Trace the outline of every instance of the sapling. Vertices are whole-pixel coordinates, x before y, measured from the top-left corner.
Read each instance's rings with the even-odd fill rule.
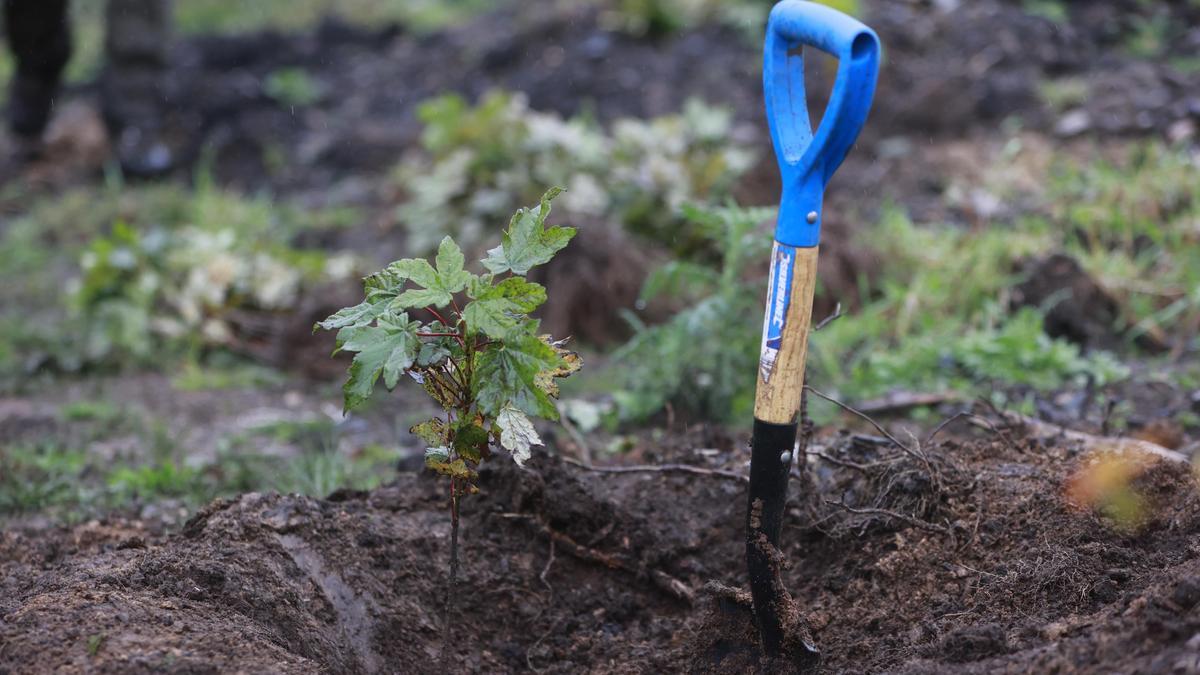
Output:
[[[346,412],[367,402],[380,378],[388,390],[394,389],[405,374],[417,383],[440,405],[443,413],[412,427],[410,431],[426,443],[425,466],[449,479],[451,527],[451,554],[447,604],[454,585],[458,566],[459,499],[476,491],[477,466],[492,455],[493,445],[506,449],[519,466],[530,457],[531,447],[542,443],[529,417],[557,420],[557,379],[570,375],[582,366],[578,356],[547,335],[538,335],[539,321],[529,315],[547,299],[545,287],[524,278],[533,267],[549,262],[575,235],[574,227],[545,227],[551,201],[562,189],[547,190],[537,207],[517,210],[499,244],[481,261],[486,273],[475,274],[464,269],[465,254],[449,235],[441,241],[433,265],[422,259],[402,259],[364,280],[364,302],[343,309],[316,326],[337,332],[335,352],[355,352],[343,391]]]

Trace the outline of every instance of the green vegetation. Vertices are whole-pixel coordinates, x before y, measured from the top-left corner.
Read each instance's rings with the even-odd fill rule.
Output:
[[[537,208],[517,210],[499,245],[482,262],[487,272],[479,276],[464,269],[465,255],[449,236],[442,240],[433,266],[423,259],[401,259],[364,281],[364,302],[342,310],[317,326],[337,332],[337,350],[356,353],[343,391],[347,412],[366,403],[380,378],[390,391],[406,375],[418,382],[446,413],[412,427],[412,432],[427,443],[426,466],[451,478],[452,498],[474,489],[475,467],[490,454],[490,443],[507,449],[519,465],[529,458],[532,445],[542,444],[528,416],[558,420],[556,379],[573,374],[581,365],[578,357],[548,336],[538,336],[538,321],[528,315],[546,300],[545,288],[524,278],[531,268],[548,262],[576,234],[573,228],[545,227],[551,201],[561,190],[556,188],[546,192]],[[416,309],[434,317],[425,323],[408,315]],[[459,310],[458,293],[469,299]]]
[[[1085,103],[1090,95],[1090,86],[1085,79],[1077,77],[1063,77],[1055,79],[1040,81],[1038,87],[1040,98],[1056,112],[1061,113]]]
[[[1040,313],[1031,307],[1011,312],[1004,298],[1018,281],[1020,262],[1056,251],[1070,255],[1114,298],[1121,312],[1113,332],[1124,332],[1132,351],[1138,338],[1147,336],[1160,343],[1189,344],[1200,332],[1200,186],[1195,183],[1196,160],[1188,153],[1147,144],[1120,162],[1061,162],[1046,179],[1039,207],[1007,224],[993,223],[977,228],[912,222],[902,211],[888,207],[876,224],[859,234],[858,246],[871,249],[886,241],[878,263],[864,280],[857,297],[836,298],[855,309],[811,337],[809,380],[851,402],[898,390],[993,395],[1003,401],[1009,392],[1052,390],[1091,377],[1100,385],[1125,377],[1128,371],[1108,352],[1082,353],[1078,346],[1044,335]],[[757,332],[747,329],[761,321],[765,254],[735,243],[749,237],[767,242],[768,236],[752,227],[762,216],[728,208],[690,213],[711,237],[724,236],[722,264],[711,268],[691,262],[672,262],[651,278],[648,294],[664,290],[683,298],[688,308],[661,325],[645,328],[619,352],[622,371],[638,373],[613,395],[621,419],[644,419],[668,402],[709,419],[744,420],[753,394],[753,360],[757,352]],[[1013,186],[988,186],[1006,194]]]
[[[757,269],[769,255],[772,237],[764,225],[773,219],[773,210],[726,207],[703,210],[691,206],[684,211],[698,233],[702,233],[723,257],[715,267],[686,260],[674,260],[655,271],[646,282],[641,300],[669,297],[686,307],[664,323],[648,327],[639,323],[636,335],[613,356],[621,364],[636,363],[636,367],[623,366],[614,398],[616,418],[623,421],[646,419],[669,403],[704,419],[723,420],[749,419],[753,405],[754,383],[759,346],[755,315],[762,313],[761,297],[766,275]]]
[[[186,33],[245,32],[264,29],[297,30],[313,26],[325,16],[333,16],[359,25],[374,26],[396,23],[418,31],[430,31],[458,22],[475,13],[497,5],[496,0],[253,0],[190,0],[175,3],[175,20],[179,30]]]
[[[1023,7],[1026,13],[1044,18],[1052,22],[1060,24],[1068,22],[1070,18],[1069,10],[1062,0],[1023,0]]]
[[[264,82],[264,90],[267,95],[284,105],[299,107],[305,107],[314,104],[322,97],[322,86],[302,68],[282,68],[271,73]]]
[[[218,497],[268,490],[322,497],[340,488],[373,489],[388,479],[399,457],[398,450],[369,445],[349,453],[339,448],[339,429],[329,418],[274,422],[223,437],[218,455],[204,460],[204,454],[179,444],[162,422],[104,400],[83,400],[60,407],[59,417],[70,424],[71,431],[57,434],[57,440],[7,444],[0,454],[0,519],[38,512],[58,521],[75,522],[109,510],[161,503],[192,509]]]
[[[96,365],[156,364],[204,349],[229,345],[236,335],[230,317],[241,311],[273,312],[288,310],[309,286],[350,277],[357,264],[352,256],[297,249],[289,244],[294,235],[308,228],[339,222],[343,215],[332,212],[305,212],[262,196],[250,198],[217,188],[203,177],[193,190],[173,185],[81,189],[35,205],[29,213],[9,222],[0,236],[0,373],[13,373],[32,361],[48,359],[69,370]]]
[[[604,20],[611,27],[638,35],[659,36],[691,28],[707,23],[723,23],[743,29],[747,35],[756,38],[760,37],[773,3],[760,0],[615,0],[608,3],[609,8]],[[815,0],[852,16],[861,15],[862,9],[860,0]]]
[[[648,121],[629,119],[617,121],[608,134],[583,116],[565,120],[557,115],[530,110],[523,96],[494,91],[473,108],[455,94],[425,102],[418,113],[425,126],[422,141],[425,154],[407,159],[397,171],[397,180],[406,190],[409,200],[398,209],[398,218],[409,233],[411,251],[430,251],[445,234],[451,234],[467,251],[477,247],[488,225],[505,217],[520,205],[536,200],[544,185],[562,181],[568,189],[560,204],[569,214],[621,224],[652,239],[684,249],[695,244],[677,215],[685,202],[719,200],[727,196],[736,178],[750,166],[753,156],[747,148],[732,139],[732,114],[689,100],[681,113]]]
[[[548,335],[538,335],[539,321],[528,315],[548,299],[545,288],[524,278],[532,268],[547,263],[576,235],[574,228],[546,226],[551,200],[562,191],[553,187],[542,196],[539,206],[515,212],[499,246],[490,249],[482,263],[487,272],[479,275],[464,270],[465,254],[448,235],[439,245],[434,266],[422,259],[401,259],[364,281],[364,302],[341,310],[316,327],[337,331],[337,350],[356,353],[344,389],[346,411],[360,406],[370,397],[379,378],[391,391],[405,374],[420,384],[441,409],[443,414],[413,426],[410,431],[426,443],[425,467],[450,478],[451,539],[446,622],[458,568],[459,499],[476,491],[477,466],[491,455],[492,445],[505,448],[519,466],[530,458],[532,446],[543,444],[529,416],[558,420],[558,380],[579,370],[582,360]],[[413,309],[434,317],[427,322],[409,318]],[[465,296],[461,310],[455,296]]]

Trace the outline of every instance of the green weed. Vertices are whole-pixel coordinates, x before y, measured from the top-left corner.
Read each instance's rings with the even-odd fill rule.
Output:
[[[759,343],[754,314],[762,312],[761,291],[765,284],[765,274],[752,273],[770,251],[770,237],[761,226],[771,218],[772,210],[728,207],[713,209],[684,209],[697,231],[703,233],[723,257],[717,266],[677,259],[654,272],[646,282],[642,299],[647,301],[662,296],[672,298],[687,307],[665,323],[652,326],[638,325],[638,333],[614,355],[614,361],[637,366],[621,368],[614,396],[617,418],[624,421],[645,419],[671,402],[683,411],[714,420],[734,420],[748,417],[753,406],[753,389]]]
[[[1030,15],[1044,18],[1054,23],[1062,24],[1068,22],[1070,18],[1069,10],[1062,0],[1023,0],[1023,7],[1025,12]]]
[[[264,92],[284,106],[306,107],[316,103],[322,95],[322,86],[302,68],[283,68],[270,73],[264,83]]]

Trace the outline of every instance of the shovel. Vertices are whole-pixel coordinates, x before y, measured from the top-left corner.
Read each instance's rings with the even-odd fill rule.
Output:
[[[880,43],[875,33],[858,21],[829,7],[804,0],[782,0],[772,10],[767,28],[764,56],[764,84],[767,115],[783,186],[772,255],[755,402],[747,525],[747,561],[755,618],[764,651],[771,657],[783,653],[789,626],[797,621],[789,611],[789,598],[781,583],[779,540],[796,437],[815,284],[825,186],[851,149],[869,113],[878,75]],[[839,59],[838,71],[827,109],[814,135],[804,93],[803,47],[815,47]],[[815,646],[805,643],[800,646],[815,656]]]

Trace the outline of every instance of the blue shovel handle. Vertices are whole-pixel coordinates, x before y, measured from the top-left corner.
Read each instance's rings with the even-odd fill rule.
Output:
[[[807,248],[818,246],[825,187],[855,142],[866,120],[874,95],[879,70],[880,40],[873,31],[855,19],[826,6],[805,0],[782,0],[770,12],[764,51],[764,85],[767,114],[774,148],[782,176],[783,190],[777,224],[776,240],[785,245]],[[817,131],[813,133],[805,96],[803,57],[803,46],[815,47],[839,59],[838,73],[826,111]]]

